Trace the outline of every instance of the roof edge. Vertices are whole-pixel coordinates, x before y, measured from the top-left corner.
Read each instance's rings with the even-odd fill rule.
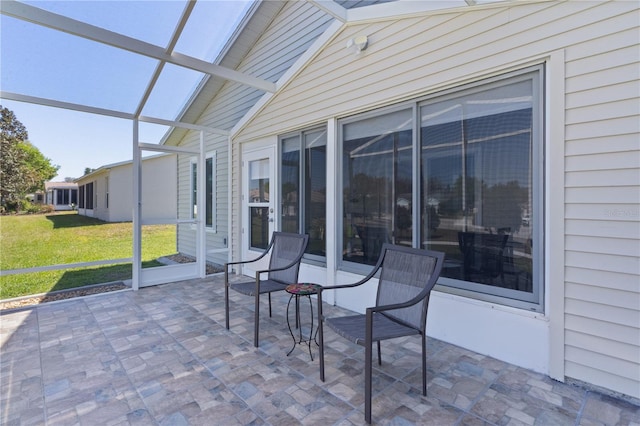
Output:
[[[107,171],[112,168],[133,164],[133,160],[126,160],[119,162],[103,165],[89,173],[82,176],[74,179],[73,182],[76,183],[79,181],[91,176],[100,174],[101,173]],[[152,155],[141,158],[141,162],[148,160],[156,159],[162,157],[166,157],[176,155],[175,153],[162,153],[160,154]]]
[[[383,3],[357,8],[347,10],[347,24],[359,24],[397,18],[399,19],[411,16],[431,15],[462,12],[504,7],[534,3],[551,2],[557,0],[510,0],[494,1],[483,3],[470,3],[465,0],[461,0],[453,2],[447,0],[430,2],[403,0],[399,0],[393,2]],[[452,8],[452,3],[456,4]]]
[[[322,51],[325,46],[329,43],[343,30],[346,25],[338,20],[334,20],[329,26],[276,82],[276,91],[273,93],[265,93],[236,124],[230,131],[230,137],[233,138],[247,126],[250,122],[268,103],[271,98],[280,92],[303,70],[310,61]]]
[[[252,3],[243,17],[223,47],[218,54],[213,63],[219,65],[229,52],[249,23],[251,19],[258,9],[263,0],[257,0]],[[181,121],[193,105],[212,76],[209,74],[205,74],[196,87],[189,98],[185,101],[181,110],[178,114],[175,121]],[[169,140],[176,130],[181,130],[173,127],[167,131],[159,142],[159,145],[165,145]]]

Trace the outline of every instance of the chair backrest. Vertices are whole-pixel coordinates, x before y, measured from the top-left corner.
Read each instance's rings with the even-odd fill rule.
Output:
[[[272,236],[272,240],[270,244],[272,247],[269,269],[280,268],[295,262],[295,264],[288,268],[281,271],[270,272],[267,278],[286,284],[290,284],[297,283],[300,263],[307,246],[309,238],[307,234],[300,234],[280,232],[274,232]]]
[[[381,257],[378,263],[381,271],[380,273],[376,305],[380,306],[400,303],[408,301],[419,295],[422,297],[422,301],[410,307],[386,311],[384,314],[419,330],[425,331],[427,310],[430,294],[440,274],[444,258],[444,253],[427,250],[396,246],[387,243],[382,248]]]

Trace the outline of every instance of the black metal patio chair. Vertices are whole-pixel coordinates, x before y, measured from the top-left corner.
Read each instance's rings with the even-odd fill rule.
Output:
[[[269,316],[272,317],[271,293],[277,291],[284,291],[289,284],[297,283],[301,260],[308,244],[309,235],[281,232],[274,232],[269,244],[261,255],[255,259],[246,261],[230,262],[225,264],[225,300],[226,328],[230,329],[229,302],[229,288],[243,294],[255,297],[254,328],[254,346],[259,347],[259,316],[260,294],[268,293],[269,303]],[[229,283],[229,266],[248,264],[263,258],[271,253],[268,269],[255,271],[255,280]]]
[[[377,262],[370,274],[356,283],[332,286],[326,286],[319,290],[318,297],[320,378],[324,382],[324,342],[323,323],[341,336],[365,347],[365,421],[371,424],[372,372],[372,343],[377,342],[378,364],[381,365],[380,341],[411,335],[420,335],[422,339],[422,362],[423,396],[427,391],[426,366],[426,327],[427,309],[431,291],[440,275],[445,253],[384,244]],[[366,314],[361,314],[330,318],[324,317],[322,310],[322,292],[332,289],[352,288],[365,283],[379,273],[379,281],[375,306],[366,309]]]

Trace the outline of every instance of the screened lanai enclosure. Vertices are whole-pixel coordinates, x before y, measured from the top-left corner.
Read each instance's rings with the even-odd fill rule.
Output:
[[[229,130],[196,125],[187,110],[196,95],[212,80],[238,83],[252,90],[257,97],[276,91],[276,83],[219,65],[230,44],[260,2],[174,1],[144,2],[21,2],[10,0],[1,2],[3,51],[1,99],[11,102],[24,102],[131,122],[131,149],[122,159],[133,159],[133,246],[131,259],[106,259],[72,266],[92,266],[133,261],[133,288],[205,275],[207,258],[222,263],[231,256],[231,193],[231,140]],[[345,236],[358,231],[360,245],[356,249],[345,239],[347,256],[360,256],[359,263],[372,264],[380,245],[392,234],[398,243],[411,232],[402,213],[412,204],[410,190],[396,194],[397,214],[389,214],[392,202],[370,194],[356,206],[350,200],[348,206],[355,208]],[[176,184],[178,196],[176,216],[147,221],[142,195],[152,182],[144,182],[141,158],[158,152],[176,154],[180,166]],[[180,249],[197,260],[193,263],[143,269],[141,256],[144,246],[141,236],[141,226],[176,225]],[[294,205],[284,206],[283,230],[298,229],[302,220],[311,237],[309,256],[325,257],[325,208],[321,198],[310,196],[301,220]],[[318,192],[319,179],[324,178],[326,131],[304,135],[306,145],[285,144],[284,156],[303,150],[314,175],[305,176],[308,193]],[[94,210],[109,208],[109,177],[81,186],[77,206],[90,216]],[[346,20],[346,10],[388,1],[313,1],[309,2],[339,20]],[[171,133],[198,140],[185,148],[166,143]],[[353,152],[353,172],[363,165],[362,155],[368,150],[380,148],[379,142],[374,148],[356,147]],[[282,189],[286,191],[287,179],[299,179],[296,175],[286,175],[298,169],[296,165],[283,171]],[[213,141],[225,141],[226,149],[207,152],[205,147]],[[362,189],[355,184],[349,189],[352,201]],[[354,180],[379,180],[383,177],[354,176]],[[269,236],[265,234],[253,245],[258,248]],[[64,269],[71,265],[55,265],[44,269]],[[445,7],[474,4],[460,1]],[[265,214],[256,216],[257,223],[268,218]],[[266,223],[259,229],[268,230]]]
[[[175,1],[165,2],[31,2],[2,1],[2,90],[0,97],[5,101],[23,102],[97,115],[130,122],[130,149],[123,153],[123,159],[133,159],[133,239],[132,258],[102,260],[79,264],[54,265],[37,270],[85,267],[133,261],[133,288],[206,275],[205,258],[213,252],[225,258],[228,246],[207,247],[204,229],[215,230],[214,211],[220,202],[213,197],[212,185],[227,185],[225,174],[213,174],[215,157],[204,151],[205,140],[214,137],[229,139],[229,131],[196,125],[180,120],[183,110],[196,90],[210,78],[239,82],[264,93],[275,91],[275,84],[215,64],[253,2],[229,2],[223,10],[218,2]],[[175,216],[147,221],[142,197],[145,187],[155,183],[143,179],[141,158],[157,152],[176,154],[179,162],[192,164],[189,174],[178,174],[177,188],[189,187],[189,209],[177,209]],[[186,249],[196,262],[142,269],[141,258],[145,243],[141,237],[142,226],[151,226],[169,223],[194,236],[194,243]],[[96,209],[109,207],[109,182],[108,177],[82,186],[78,207],[90,214]],[[196,147],[183,148],[165,145],[164,141],[170,129],[181,129],[194,135],[200,141]],[[30,269],[12,272],[34,272]],[[226,229],[227,224],[216,224]],[[72,132],[74,123],[68,123]],[[218,215],[226,220],[228,215]]]

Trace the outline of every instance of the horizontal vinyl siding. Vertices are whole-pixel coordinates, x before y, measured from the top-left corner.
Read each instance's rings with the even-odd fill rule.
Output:
[[[563,17],[569,9],[596,21],[602,17],[593,3],[586,3],[566,5],[551,3],[451,14],[443,14],[427,17],[402,19],[402,26],[387,21],[349,27],[337,37],[335,43],[325,48],[311,65],[292,82],[251,124],[241,135],[243,140],[280,132],[282,125],[292,128],[325,119],[329,110],[332,116],[357,112],[363,104],[369,107],[417,95],[416,90],[435,90],[449,81],[477,78],[478,70],[489,70],[502,63],[511,63],[519,58],[525,60],[533,55],[542,55],[569,45],[575,39],[588,34],[588,39],[594,39],[610,31],[611,22],[605,20],[586,30],[579,25],[572,29],[570,19]],[[344,47],[348,39],[361,34],[368,34],[370,47],[358,57]],[[628,29],[634,25],[632,13],[622,26]],[[557,33],[557,28],[566,28],[566,33]]]
[[[216,249],[221,249],[226,247],[224,239],[228,239],[228,200],[227,175],[228,171],[227,160],[227,138],[219,136],[205,134],[205,154],[215,151],[216,155],[216,173],[215,177],[216,193],[215,205],[216,211],[215,216],[215,232],[206,231],[207,250]],[[191,214],[191,160],[195,155],[181,154],[178,158],[178,219],[189,219]],[[196,256],[196,225],[182,224],[178,228],[178,251],[192,256]],[[198,132],[189,132],[182,144],[184,148],[198,149],[200,136]],[[207,261],[218,264],[224,264],[227,260],[227,253],[208,254]]]
[[[566,172],[565,191],[566,213],[566,252],[565,375],[595,384],[640,398],[640,244],[640,226],[638,209],[640,204],[640,153],[638,139],[640,131],[639,68],[637,10],[607,18],[611,5],[604,4],[595,8],[602,20],[597,27],[607,24],[611,34],[566,49]]]
[[[270,26],[261,36],[245,59],[237,68],[241,71],[271,81],[276,82],[308,48],[318,36],[322,34],[331,21],[329,17],[308,3],[294,2],[287,2]],[[227,83],[203,115],[203,121],[206,122],[214,117],[227,119],[228,130],[235,125],[263,95],[263,93],[234,83]],[[231,235],[232,255],[235,260],[240,256],[241,197],[240,193],[241,165],[240,147],[234,143],[232,175],[232,217],[236,218],[232,224]]]
[[[565,375],[640,398],[640,360],[637,355],[640,347],[640,266],[638,248],[640,244],[640,157],[639,144],[640,124],[638,24],[638,2],[614,2],[548,2],[475,9],[469,8],[467,12],[443,13],[347,26],[235,136],[238,141],[254,140],[300,128],[335,117],[339,118],[395,102],[436,93],[441,90],[541,60],[553,52],[564,50],[566,93],[550,94],[565,97],[565,184],[556,181],[550,187],[565,191]],[[358,35],[369,36],[369,48],[357,57],[345,48],[347,40]]]

